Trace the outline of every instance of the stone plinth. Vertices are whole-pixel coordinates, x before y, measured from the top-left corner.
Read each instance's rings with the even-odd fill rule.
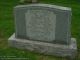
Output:
[[[75,38],[71,38],[71,43],[68,45],[54,44],[43,42],[37,41],[33,41],[25,39],[23,39],[15,38],[15,34],[13,34],[9,39],[9,41],[8,42],[11,47],[15,47],[20,49],[32,51],[39,53],[41,53],[45,55],[52,55],[57,56],[66,57],[75,58],[76,54],[77,54],[77,50],[76,39]]]

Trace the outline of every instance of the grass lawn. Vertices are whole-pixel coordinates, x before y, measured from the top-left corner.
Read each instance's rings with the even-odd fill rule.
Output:
[[[0,59],[1,60],[1,58],[7,57],[6,58],[11,57],[15,58],[13,57],[21,57],[19,58],[23,57],[22,58],[26,57],[27,59],[25,60],[68,60],[66,58],[51,56],[45,56],[41,54],[38,54],[33,52],[20,50],[15,48],[11,48],[9,47],[7,42],[9,37],[13,34],[15,30],[14,25],[13,9],[13,7],[19,4],[19,0],[0,0]],[[40,0],[41,3],[46,3],[58,5],[62,6],[71,7],[72,9],[72,22],[71,27],[72,37],[73,37],[77,38],[78,50],[78,57],[76,57],[76,60],[80,60],[80,1],[78,0]],[[9,60],[7,59],[6,59],[4,60]]]

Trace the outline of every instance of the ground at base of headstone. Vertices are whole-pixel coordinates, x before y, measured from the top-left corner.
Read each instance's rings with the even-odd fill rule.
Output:
[[[37,41],[33,41],[24,39],[15,38],[15,34],[13,34],[9,39],[9,41],[8,39],[9,46],[21,49],[23,49],[36,52],[39,53],[41,53],[45,55],[51,55],[56,56],[67,57],[67,56],[72,59],[74,59],[75,58],[77,54],[77,50],[76,39],[75,38],[71,38],[71,44],[70,45],[66,45],[54,44],[42,42]]]

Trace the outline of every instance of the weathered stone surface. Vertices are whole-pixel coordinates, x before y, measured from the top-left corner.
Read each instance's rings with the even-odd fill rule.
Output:
[[[71,9],[66,7],[56,6],[57,5],[43,4],[31,4],[29,5],[24,5],[16,6],[14,9],[15,18],[16,28],[16,37],[19,38],[23,38],[31,40],[34,40],[46,42],[56,43],[63,44],[69,44],[71,40],[70,26],[71,20]]]
[[[31,4],[29,5],[21,5],[17,6],[14,8],[15,24],[15,34],[14,34],[9,38],[8,42],[10,46],[15,47],[20,49],[24,49],[32,51],[41,53],[49,55],[55,55],[64,57],[65,56],[71,56],[69,57],[74,58],[76,56],[77,50],[76,40],[75,38],[71,38],[70,26],[71,22],[71,8],[63,7],[54,5],[46,4]]]
[[[75,40],[75,38],[71,38],[71,42],[70,45],[65,45],[57,44],[53,44],[44,42],[34,41],[23,39],[15,38],[15,34],[13,34],[9,39],[9,41],[8,42],[11,47],[15,47],[21,49],[27,49],[27,50],[36,52],[45,54],[49,55],[53,55],[65,57],[68,56],[72,58],[74,58],[77,52],[76,38]]]

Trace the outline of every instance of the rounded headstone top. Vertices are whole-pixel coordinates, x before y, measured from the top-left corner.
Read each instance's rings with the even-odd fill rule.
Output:
[[[58,9],[62,10],[66,10],[71,11],[71,8],[67,7],[58,6],[58,5],[45,4],[37,3],[39,4],[33,4],[23,5],[19,5],[14,8],[19,8],[32,7],[45,7]]]

